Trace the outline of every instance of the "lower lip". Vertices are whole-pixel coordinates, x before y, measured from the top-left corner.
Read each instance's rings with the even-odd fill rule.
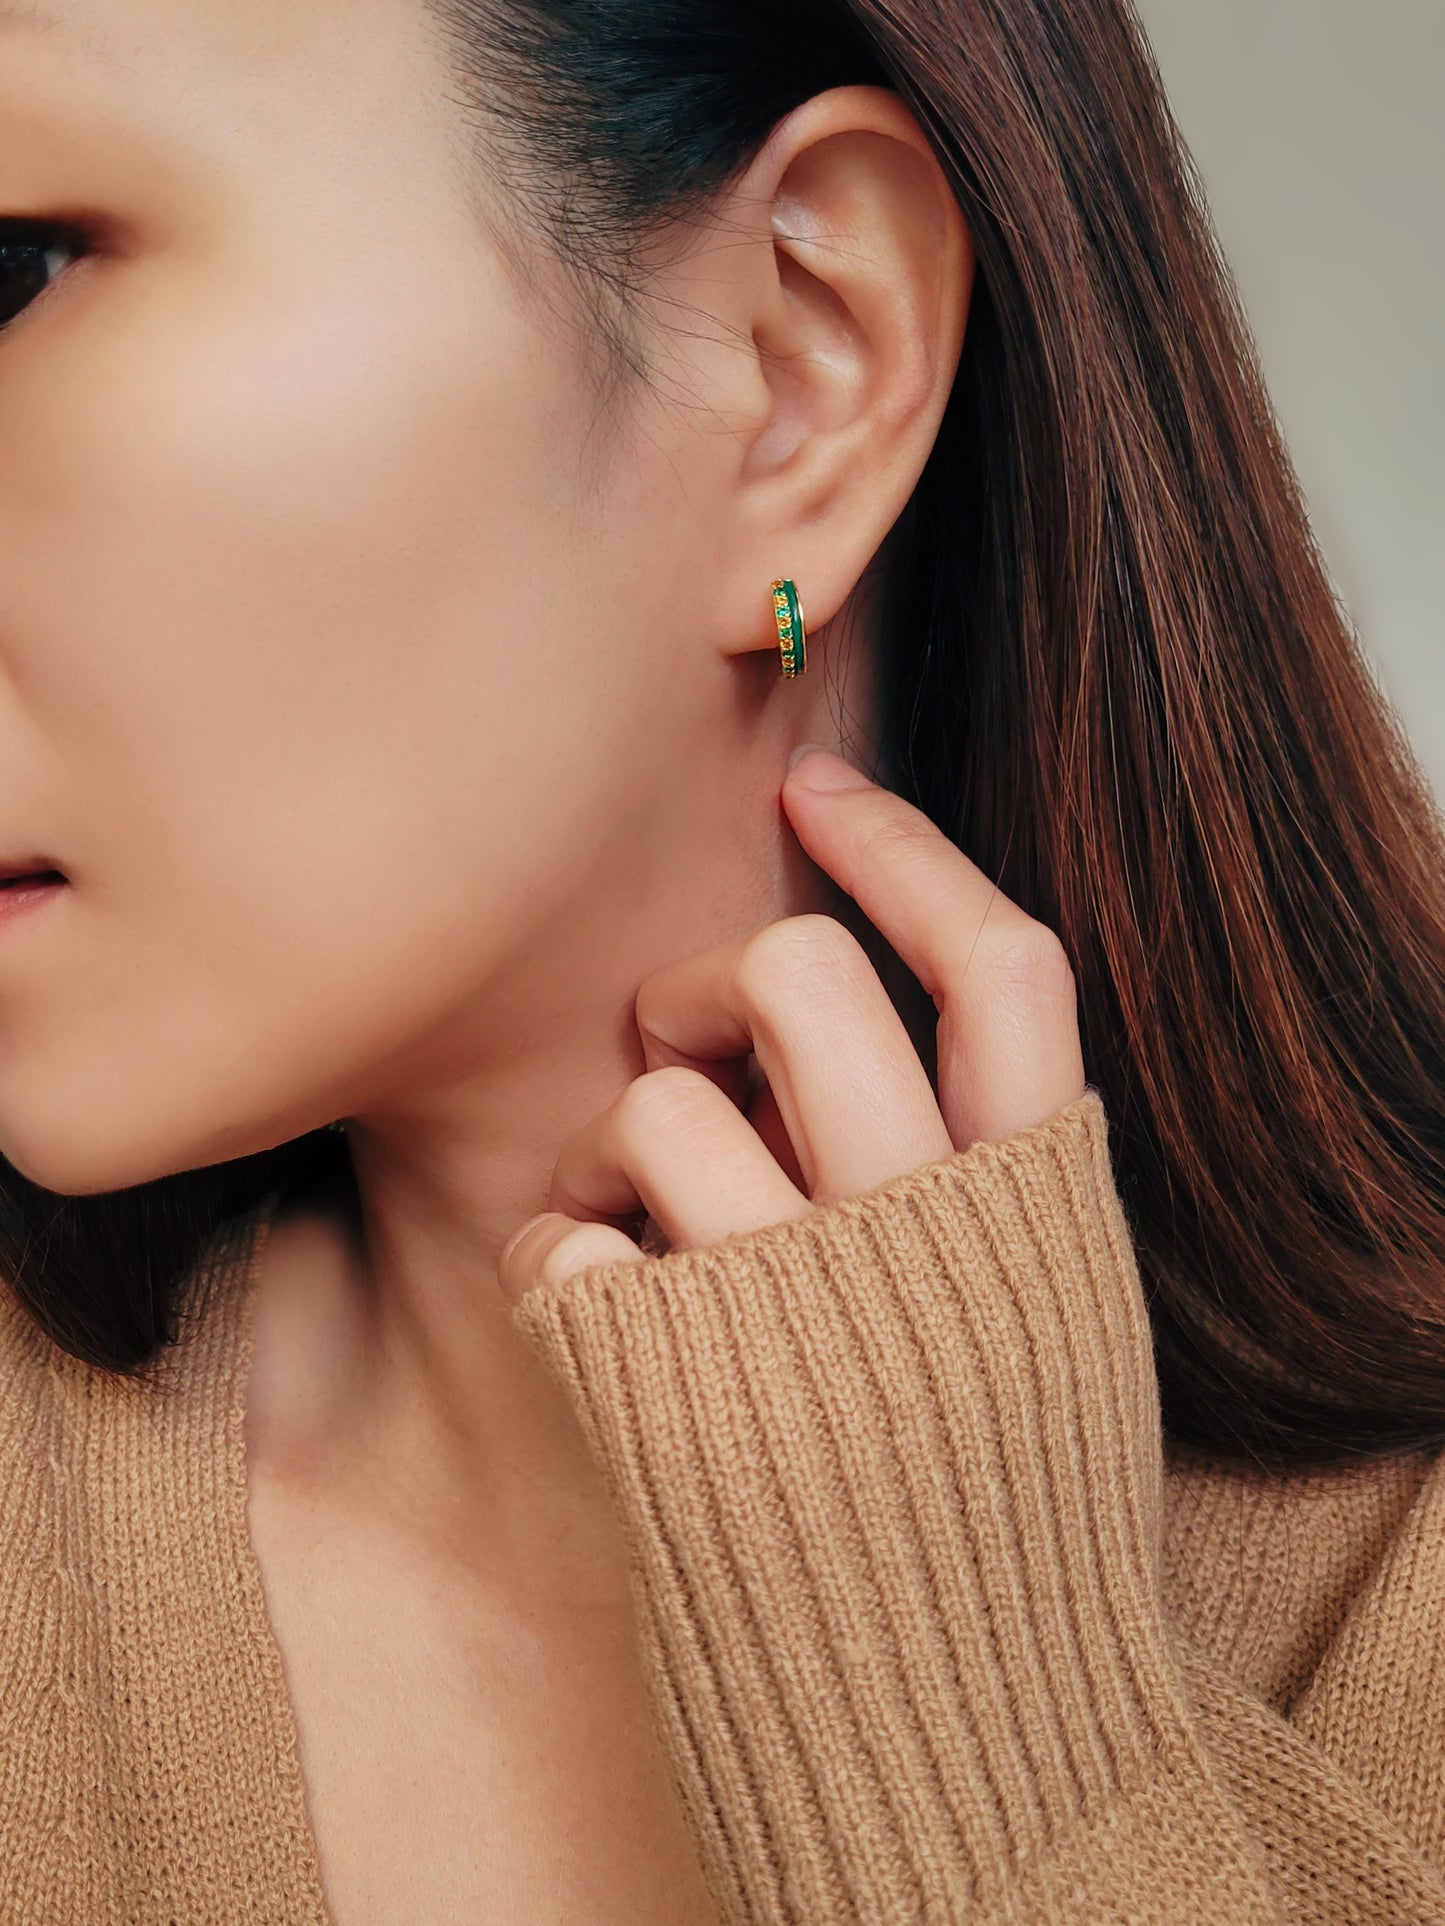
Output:
[[[67,886],[64,881],[38,879],[34,881],[24,880],[0,888],[0,929],[7,928],[30,912],[57,897]]]

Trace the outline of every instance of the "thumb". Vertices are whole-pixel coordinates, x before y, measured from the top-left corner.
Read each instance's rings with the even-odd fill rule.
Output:
[[[498,1256],[498,1284],[504,1299],[514,1307],[529,1291],[540,1286],[555,1285],[594,1265],[621,1261],[641,1262],[645,1256],[639,1246],[622,1232],[607,1225],[575,1219],[558,1212],[546,1212],[525,1221],[508,1239]]]

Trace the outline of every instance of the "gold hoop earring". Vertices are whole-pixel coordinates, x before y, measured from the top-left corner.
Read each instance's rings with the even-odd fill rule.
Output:
[[[782,674],[790,679],[806,672],[806,631],[801,603],[795,583],[789,579],[777,579],[771,585],[772,602],[779,642]]]

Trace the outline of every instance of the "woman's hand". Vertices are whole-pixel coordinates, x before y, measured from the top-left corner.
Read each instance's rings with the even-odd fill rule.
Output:
[[[648,1069],[564,1147],[553,1173],[548,1211],[523,1223],[500,1252],[499,1281],[508,1301],[597,1263],[642,1259],[643,1249],[618,1226],[647,1213],[673,1249],[712,1244],[863,1193],[978,1140],[998,1140],[1052,1115],[1085,1092],[1073,972],[1057,936],[1014,904],[919,811],[825,751],[814,750],[790,768],[781,797],[803,848],[856,902],[931,996],[938,1011],[938,1097],[898,1014],[857,939],[833,917],[801,914],[653,973],[639,988],[635,1011]],[[751,1087],[749,1057],[755,1057],[763,1082]]]

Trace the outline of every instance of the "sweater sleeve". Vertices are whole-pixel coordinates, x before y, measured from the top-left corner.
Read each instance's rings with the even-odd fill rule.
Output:
[[[721,1917],[729,1922],[1020,1921],[1106,1922],[1445,1921],[1445,1883],[1383,1810],[1286,1721],[1183,1646],[1164,1610],[1159,1572],[1164,1462],[1150,1327],[1128,1228],[1114,1183],[1103,1103],[1094,1089],[1050,1119],[999,1143],[980,1143],[807,1216],[702,1247],[593,1267],[523,1298],[512,1315],[569,1395],[625,1523],[652,1700]]]

